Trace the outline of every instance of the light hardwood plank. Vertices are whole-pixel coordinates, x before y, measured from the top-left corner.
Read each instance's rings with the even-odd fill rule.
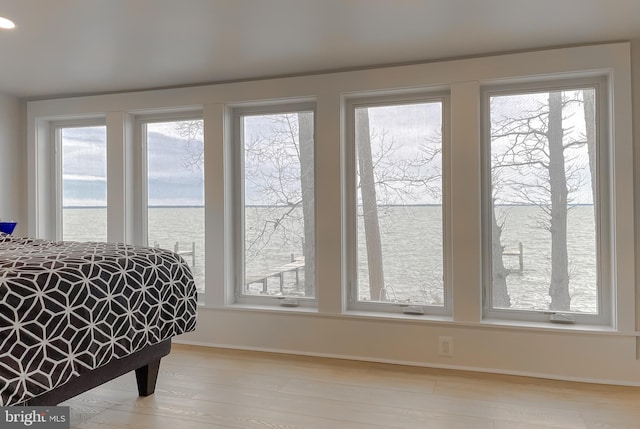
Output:
[[[138,398],[134,374],[128,374],[70,400],[72,427],[79,429],[146,428],[221,428],[326,429],[403,428],[438,429],[610,429],[640,428],[640,388],[585,384],[467,372],[254,352],[174,345],[172,353],[162,360],[156,394],[146,398]]]

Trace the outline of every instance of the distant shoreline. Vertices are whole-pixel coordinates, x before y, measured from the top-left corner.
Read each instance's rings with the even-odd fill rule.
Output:
[[[206,206],[188,205],[159,205],[155,206],[147,206],[150,208],[203,208]],[[108,207],[106,206],[63,206],[63,209],[105,209]]]
[[[429,204],[399,205],[389,204],[387,205],[379,205],[378,207],[384,208],[385,207],[442,207],[442,204]],[[154,205],[152,206],[148,206],[148,208],[204,208],[204,205]],[[106,209],[108,206],[63,206],[63,209]],[[291,206],[283,205],[276,205],[272,206],[268,205],[247,205],[248,208],[285,208]],[[538,205],[532,204],[500,204],[495,207],[535,207]],[[568,207],[586,207],[593,206],[593,204],[587,204],[581,203],[579,204],[569,204]]]

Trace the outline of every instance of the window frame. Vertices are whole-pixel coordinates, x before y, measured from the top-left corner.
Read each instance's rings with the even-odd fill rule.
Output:
[[[450,95],[449,90],[437,89],[417,90],[393,92],[389,94],[367,93],[347,96],[344,103],[345,117],[343,151],[343,203],[344,271],[344,291],[347,311],[360,311],[384,314],[405,314],[413,316],[452,316],[453,296],[450,253],[451,245],[451,223],[449,217],[451,213],[450,146]],[[441,102],[442,124],[442,206],[443,267],[443,306],[438,306],[415,304],[360,301],[358,284],[357,239],[358,230],[357,211],[358,192],[356,180],[357,170],[357,161],[355,143],[355,112],[357,108],[407,105],[434,102]]]
[[[107,165],[106,175],[107,196],[109,187],[108,166],[109,159],[108,154],[108,147],[107,126],[106,119],[102,117],[91,118],[76,118],[51,121],[49,125],[50,129],[50,141],[53,142],[53,156],[51,160],[51,170],[53,173],[53,190],[54,197],[52,202],[53,206],[53,235],[52,239],[58,241],[63,239],[63,173],[62,163],[63,159],[62,142],[62,129],[76,128],[105,127],[105,157]],[[108,210],[108,197],[104,207]],[[107,223],[107,237],[108,235],[108,221]]]
[[[316,147],[317,109],[315,100],[304,100],[268,101],[263,101],[256,103],[245,103],[230,106],[232,155],[231,165],[232,177],[232,190],[231,207],[233,222],[232,264],[233,270],[232,280],[229,284],[228,296],[233,297],[230,304],[264,306],[284,308],[299,308],[316,309],[318,304],[317,272],[314,273],[313,297],[287,296],[260,296],[244,294],[244,282],[246,271],[244,238],[245,221],[244,198],[245,181],[244,168],[244,140],[243,117],[250,116],[271,115],[304,112],[313,112],[314,136],[313,146],[314,150],[313,170],[314,184],[314,219],[317,219],[316,193],[317,188],[316,157]],[[314,257],[317,267],[317,221],[315,221],[313,233],[316,238],[314,249]]]
[[[573,323],[580,325],[598,325],[609,326],[613,325],[615,285],[612,276],[614,264],[614,245],[610,242],[614,236],[613,214],[614,206],[612,191],[616,173],[611,162],[614,156],[614,142],[612,134],[611,95],[609,77],[603,74],[582,76],[578,74],[574,78],[542,76],[516,83],[500,82],[484,85],[481,89],[481,208],[482,234],[482,303],[484,320],[496,320],[547,323],[554,323],[551,319],[555,314],[570,315]],[[597,313],[583,313],[571,311],[514,309],[494,308],[492,304],[493,298],[492,269],[492,233],[491,216],[492,200],[491,177],[491,122],[490,101],[492,96],[499,96],[567,91],[592,87],[595,91],[596,151],[596,201],[594,201],[597,271],[596,277]]]
[[[202,110],[178,110],[158,113],[147,113],[135,115],[134,123],[135,129],[135,135],[134,142],[137,148],[136,153],[140,155],[136,163],[135,174],[135,183],[134,187],[136,196],[134,209],[135,217],[135,221],[137,232],[134,240],[136,244],[147,247],[154,247],[148,241],[148,230],[149,226],[148,217],[148,157],[147,124],[185,121],[190,120],[203,120],[203,135],[204,133],[204,116]],[[205,265],[204,269],[205,277],[203,287],[205,291],[198,290],[198,303],[206,302],[207,285],[206,270],[206,256],[204,260]],[[205,211],[204,234],[204,239],[206,244],[206,179],[205,180],[205,198],[203,207]],[[206,167],[203,167],[203,175],[206,177]]]

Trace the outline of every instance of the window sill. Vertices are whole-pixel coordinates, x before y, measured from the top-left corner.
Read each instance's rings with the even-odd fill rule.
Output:
[[[403,322],[430,323],[464,327],[476,327],[490,329],[509,329],[521,331],[524,330],[546,332],[565,332],[596,334],[636,335],[636,332],[624,332],[618,331],[609,325],[600,325],[579,323],[567,324],[509,319],[495,319],[489,318],[481,320],[477,323],[465,321],[455,321],[451,316],[441,315],[411,315],[400,313],[381,312],[357,310],[350,310],[344,312],[341,316],[356,318],[366,318],[380,320],[387,320],[391,322]]]
[[[275,305],[263,305],[257,304],[237,303],[229,304],[222,306],[214,306],[198,303],[198,308],[217,310],[228,310],[251,311],[266,312],[289,313],[318,314],[318,308],[311,306],[305,306],[291,307]]]
[[[397,312],[370,311],[360,310],[347,310],[341,315],[349,318],[370,319],[408,322],[418,322],[422,323],[426,322],[443,323],[450,324],[455,323],[452,317],[448,315],[438,315],[428,314],[420,315],[408,314]]]
[[[487,318],[480,321],[480,326],[522,330],[537,330],[547,332],[553,331],[562,332],[591,333],[618,334],[625,335],[625,333],[618,331],[609,325],[601,325],[578,323],[567,324],[547,322],[507,319]]]
[[[411,315],[400,313],[381,312],[357,310],[349,310],[339,314],[319,312],[316,307],[284,307],[272,305],[261,305],[241,303],[237,303],[221,306],[210,306],[198,304],[198,308],[204,310],[227,311],[244,311],[296,315],[312,315],[321,317],[351,319],[384,321],[391,323],[412,323],[438,325],[445,327],[459,327],[463,328],[492,329],[552,333],[565,333],[599,335],[639,336],[640,332],[628,332],[618,331],[609,325],[571,324],[559,324],[546,322],[500,319],[484,319],[478,322],[456,321],[450,316],[444,315]]]

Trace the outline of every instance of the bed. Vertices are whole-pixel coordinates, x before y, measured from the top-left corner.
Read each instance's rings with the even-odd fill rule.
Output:
[[[153,394],[161,358],[170,352],[172,337],[194,330],[196,321],[196,288],[190,268],[180,256],[173,252],[157,248],[137,247],[123,244],[64,242],[15,237],[0,232],[0,406],[23,405],[54,405],[127,372],[135,370],[139,395]]]

